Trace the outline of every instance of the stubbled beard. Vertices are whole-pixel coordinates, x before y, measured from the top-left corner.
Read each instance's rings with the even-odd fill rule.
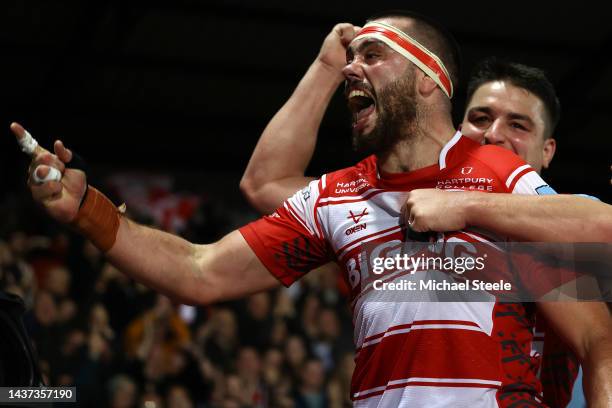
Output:
[[[416,116],[416,102],[414,86],[414,76],[410,75],[404,75],[403,77],[390,84],[381,91],[377,99],[377,116],[374,129],[368,133],[354,133],[352,141],[353,149],[357,152],[364,155],[379,154],[389,151],[396,143],[404,138],[406,133],[415,122]]]

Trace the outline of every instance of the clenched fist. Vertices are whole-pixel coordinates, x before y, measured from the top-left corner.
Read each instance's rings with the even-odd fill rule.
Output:
[[[455,231],[466,228],[467,210],[467,200],[472,193],[470,192],[448,192],[438,189],[419,189],[409,192],[406,201],[402,210],[402,216],[403,222],[409,225],[411,229],[417,232],[423,232],[432,231],[436,232]]]
[[[346,51],[349,44],[361,28],[348,23],[342,23],[335,25],[331,32],[328,34],[323,43],[317,58],[320,62],[336,71],[340,74],[346,63]]]

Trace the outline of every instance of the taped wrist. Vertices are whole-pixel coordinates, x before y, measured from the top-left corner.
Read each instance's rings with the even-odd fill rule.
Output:
[[[87,238],[91,240],[93,244],[103,252],[107,252],[114,245],[119,227],[121,211],[102,193],[93,187],[89,185],[76,217],[72,224],[81,233]]]

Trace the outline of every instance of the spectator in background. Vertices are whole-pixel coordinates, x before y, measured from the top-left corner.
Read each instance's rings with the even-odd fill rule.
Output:
[[[32,267],[15,256],[11,245],[4,241],[0,240],[0,283],[2,288],[8,292],[20,296],[24,301],[27,306],[31,307],[33,303],[33,293],[35,289],[35,282]]]
[[[110,323],[113,329],[117,333],[123,333],[128,324],[134,320],[138,315],[146,310],[147,303],[150,303],[150,299],[154,299],[155,294],[145,287],[137,284],[120,272],[113,266],[109,263],[102,263],[101,270],[95,283],[93,296],[105,304],[110,318]]]
[[[330,407],[335,408],[352,407],[352,402],[350,398],[350,391],[352,374],[354,370],[355,366],[354,356],[352,352],[344,353],[335,369],[328,386],[328,392],[330,400]]]
[[[45,291],[40,291],[35,298],[34,309],[25,314],[24,318],[26,327],[38,347],[38,354],[41,360],[48,360],[60,349],[59,336],[60,332],[57,325],[57,308],[56,303],[51,294]]]
[[[285,358],[287,373],[290,377],[293,383],[297,383],[301,376],[302,367],[308,356],[308,352],[305,345],[303,338],[296,335],[288,337],[285,347]]]
[[[173,309],[169,299],[162,295],[157,295],[156,302],[152,310],[146,312],[140,317],[130,323],[126,330],[126,336],[125,341],[127,354],[132,357],[138,357],[145,360],[153,350],[160,349],[161,355],[165,363],[169,361],[172,352],[186,346],[190,340],[190,330]]]
[[[250,406],[257,407],[262,407],[267,406],[267,391],[262,376],[262,366],[260,357],[256,349],[252,347],[244,347],[239,350],[236,362],[236,371],[239,377],[242,391],[246,397],[245,398],[250,402]]]
[[[108,406],[111,408],[131,408],[135,406],[137,399],[137,387],[133,379],[126,375],[122,374],[118,374],[112,378],[108,383]]]
[[[187,389],[180,385],[177,384],[170,386],[166,394],[166,398],[165,399],[166,403],[165,408],[192,408],[194,405],[189,393]]]
[[[91,309],[90,314],[89,323],[90,333],[95,334],[107,341],[111,341],[115,338],[115,334],[114,330],[110,327],[109,315],[105,307],[102,303],[95,303]]]
[[[65,298],[68,294],[70,290],[71,279],[71,275],[67,268],[61,265],[57,265],[48,270],[44,284],[44,288],[52,295],[58,300]]]
[[[118,350],[113,351],[112,342],[109,334],[105,334],[103,330],[92,327],[90,322],[90,329],[86,338],[86,342],[80,350],[78,363],[75,372],[75,380],[69,384],[73,384],[79,389],[79,402],[84,406],[89,406],[93,407],[98,406],[103,399],[99,385],[112,375],[112,362]]]
[[[320,300],[314,293],[308,293],[303,297],[302,315],[301,313],[300,327],[309,341],[317,338],[319,329]]]
[[[249,397],[243,390],[241,386],[241,382],[239,376],[235,372],[231,372],[224,376],[224,381],[222,385],[223,389],[221,392],[221,397],[220,405],[224,406],[232,406],[241,407],[248,406],[250,402]]]
[[[263,357],[262,370],[262,377],[264,382],[268,388],[272,388],[279,384],[283,377],[283,361],[284,363],[283,353],[278,349],[274,348],[270,348],[265,353]]]
[[[232,368],[230,363],[236,355],[239,345],[238,328],[235,315],[230,309],[224,308],[218,308],[213,311],[209,320],[198,329],[198,344],[202,347],[207,358],[216,366],[225,371],[229,371]]]
[[[273,347],[280,348],[284,345],[288,337],[289,332],[287,324],[285,320],[277,317],[274,321],[270,330],[269,335],[268,343],[269,347]]]
[[[296,408],[327,408],[329,404],[328,398],[325,392],[325,374],[323,365],[320,360],[310,359],[305,362],[302,372],[300,384],[299,388],[296,390],[294,399]]]
[[[241,332],[240,338],[243,344],[253,346],[259,351],[263,351],[269,344],[269,335],[272,329],[274,323],[271,311],[270,296],[269,292],[261,292],[250,296],[246,300],[246,307],[244,312],[240,317],[240,326]]]
[[[337,314],[334,309],[328,308],[323,308],[319,315],[318,337],[312,343],[313,352],[323,365],[326,372],[330,372],[334,368],[337,358],[340,334],[340,326]]]
[[[164,401],[161,395],[157,391],[154,386],[150,384],[146,384],[143,388],[143,391],[140,397],[140,401],[139,406],[141,408],[164,408]]]

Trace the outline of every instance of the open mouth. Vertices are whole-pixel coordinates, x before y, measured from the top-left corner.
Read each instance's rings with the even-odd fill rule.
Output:
[[[374,111],[376,106],[375,101],[367,92],[358,89],[354,89],[349,92],[347,97],[349,110],[352,112],[353,126],[355,128],[364,126],[367,119]]]

